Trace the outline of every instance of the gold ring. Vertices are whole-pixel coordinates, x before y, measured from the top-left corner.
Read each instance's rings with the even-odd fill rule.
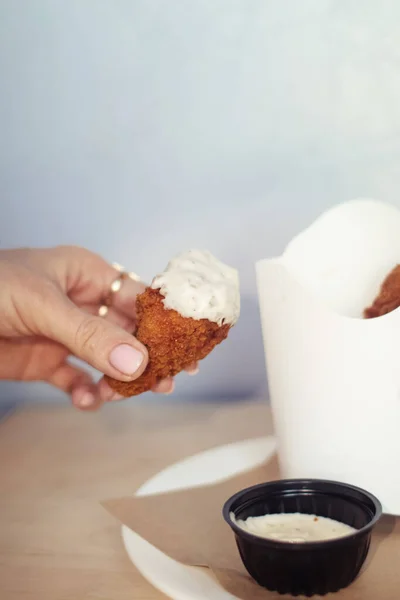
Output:
[[[104,298],[102,303],[98,310],[98,314],[101,318],[107,316],[109,309],[112,305],[115,294],[119,292],[122,287],[123,282],[127,279],[131,279],[133,281],[140,281],[140,277],[133,272],[129,272],[125,271],[124,267],[117,263],[112,263],[112,267],[119,273],[118,277],[111,283],[110,288],[108,295]]]

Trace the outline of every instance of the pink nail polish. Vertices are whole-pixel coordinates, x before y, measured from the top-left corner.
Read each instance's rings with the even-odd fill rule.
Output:
[[[144,359],[144,355],[138,350],[127,344],[122,344],[115,347],[111,352],[109,356],[109,363],[116,369],[126,375],[133,375],[138,370]]]
[[[200,369],[198,368],[200,367],[196,367],[196,368],[187,371],[188,375],[193,376],[198,374]]]
[[[95,398],[93,394],[89,392],[85,392],[80,401],[79,400],[79,405],[84,408],[87,408],[94,405],[95,401]]]
[[[175,387],[175,383],[173,382],[172,381],[172,386],[170,390],[169,391],[164,394],[166,395],[171,395],[174,391]]]
[[[108,401],[108,402],[112,402],[117,401],[124,399],[124,396],[120,395],[122,394],[115,393]]]

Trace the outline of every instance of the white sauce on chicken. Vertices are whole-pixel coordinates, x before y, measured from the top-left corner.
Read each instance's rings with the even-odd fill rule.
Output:
[[[207,319],[220,325],[225,324],[234,325],[238,319],[240,311],[239,277],[237,270],[224,264],[218,260],[209,251],[189,250],[172,259],[163,273],[155,277],[151,287],[159,290],[164,299],[163,303],[166,308],[175,310],[185,317],[196,319]]]

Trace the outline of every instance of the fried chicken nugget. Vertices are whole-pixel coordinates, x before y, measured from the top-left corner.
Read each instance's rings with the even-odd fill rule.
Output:
[[[397,265],[389,274],[382,284],[379,294],[371,306],[364,311],[364,317],[368,319],[371,318],[375,318],[391,312],[400,306],[400,265]]]
[[[170,262],[165,272],[154,279],[153,284],[137,297],[137,339],[148,348],[149,361],[145,371],[138,379],[130,382],[122,382],[106,376],[107,382],[113,390],[126,397],[137,395],[150,390],[159,381],[167,377],[174,376],[191,364],[204,358],[220,343],[227,337],[229,331],[239,316],[239,292],[237,272],[218,261],[210,253],[193,250],[178,256]]]
[[[197,320],[181,316],[177,311],[164,308],[163,298],[158,290],[147,288],[137,299],[137,313],[138,325],[136,333],[137,339],[147,347],[149,355],[149,361],[145,372],[137,379],[131,382],[123,382],[107,378],[110,387],[123,396],[130,396],[137,395],[149,390],[160,380],[177,374],[190,364],[206,357],[214,347],[227,337],[230,326],[224,325],[220,326],[205,319]]]

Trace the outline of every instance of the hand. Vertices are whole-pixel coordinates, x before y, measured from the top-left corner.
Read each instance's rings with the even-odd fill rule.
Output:
[[[0,379],[33,381],[38,380],[45,381],[70,394],[74,405],[80,409],[94,410],[105,402],[122,398],[110,389],[103,378],[96,385],[89,373],[68,361],[70,355],[77,357],[103,373],[122,381],[130,381],[141,375],[146,367],[148,359],[147,350],[132,334],[135,330],[135,298],[146,286],[126,278],[105,319],[97,316],[98,310],[118,274],[114,268],[97,255],[78,247],[59,247],[51,249],[28,249],[0,251]],[[153,392],[172,393],[174,381],[170,378],[159,382]],[[197,365],[193,365],[187,370],[192,373],[197,372]]]

